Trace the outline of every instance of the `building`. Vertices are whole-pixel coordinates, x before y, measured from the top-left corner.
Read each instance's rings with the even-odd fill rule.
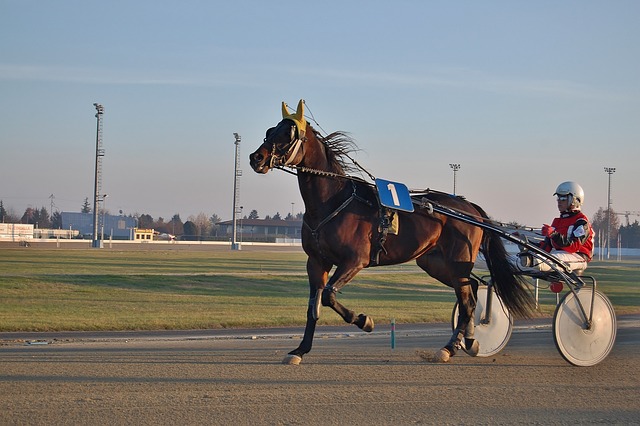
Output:
[[[32,240],[34,235],[34,224],[24,224],[4,223],[0,223],[0,241],[15,241],[20,242],[28,240]]]
[[[134,240],[137,241],[144,242],[153,241],[155,233],[156,232],[152,229],[146,229],[134,228]]]
[[[111,215],[109,214],[102,214],[98,215],[98,226],[99,239],[115,239],[124,239],[129,240],[133,239],[133,230],[136,226],[137,219],[133,217]],[[93,238],[93,213],[65,212],[61,212],[62,229],[77,230],[82,238]]]
[[[275,242],[282,239],[291,240],[301,240],[302,220],[244,219],[239,219],[236,221],[237,229],[237,241],[256,241]],[[233,236],[233,220],[218,222],[221,235]]]

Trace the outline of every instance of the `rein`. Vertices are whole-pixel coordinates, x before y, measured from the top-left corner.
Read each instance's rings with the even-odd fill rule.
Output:
[[[312,174],[325,177],[330,177],[348,180],[355,182],[359,182],[370,186],[374,186],[360,178],[352,176],[340,174],[328,171],[310,168],[303,166],[298,166],[284,165],[282,166],[276,166],[272,167],[275,168],[296,176],[298,176],[296,172],[300,172]],[[295,172],[287,169],[287,168],[295,170]]]

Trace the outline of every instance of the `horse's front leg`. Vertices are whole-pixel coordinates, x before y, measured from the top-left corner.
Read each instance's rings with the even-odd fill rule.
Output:
[[[321,300],[323,306],[327,306],[331,308],[342,317],[344,321],[350,324],[354,324],[364,331],[369,332],[373,331],[374,327],[373,319],[363,314],[356,315],[354,311],[350,310],[337,301],[336,295],[340,289],[346,285],[358,272],[365,267],[361,264],[350,265],[352,266],[344,265],[338,266],[327,285],[322,292],[322,296]]]
[[[285,364],[295,365],[300,364],[303,356],[311,351],[316,326],[320,313],[321,294],[326,284],[331,265],[325,265],[315,259],[309,258],[307,262],[307,272],[309,279],[309,299],[305,329],[303,338],[298,348],[288,353],[282,362]]]

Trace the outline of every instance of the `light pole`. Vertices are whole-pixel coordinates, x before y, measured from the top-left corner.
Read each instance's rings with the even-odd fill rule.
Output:
[[[95,116],[97,120],[96,141],[95,175],[94,186],[94,196],[93,219],[93,237],[92,248],[102,248],[102,242],[98,240],[98,213],[99,197],[101,178],[101,159],[104,155],[104,151],[102,148],[102,116],[104,113],[104,108],[101,104],[95,103],[93,104],[97,111]]]
[[[615,173],[616,169],[611,167],[604,167],[604,171],[608,174],[608,187],[607,222],[607,242],[606,240],[607,246],[607,259],[609,259],[610,253],[610,245],[611,211],[611,174]]]
[[[241,245],[237,243],[237,222],[238,216],[241,212],[239,204],[239,178],[242,173],[239,167],[239,152],[241,137],[238,133],[233,133],[235,138],[235,157],[234,180],[233,208],[232,225],[232,241],[231,250],[241,250]]]
[[[460,164],[455,164],[451,163],[449,164],[453,171],[453,195],[456,195],[456,176],[458,171],[460,170],[461,166]]]

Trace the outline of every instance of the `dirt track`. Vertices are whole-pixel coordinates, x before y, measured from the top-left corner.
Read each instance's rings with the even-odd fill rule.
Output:
[[[640,423],[640,389],[639,320],[635,317],[630,326],[621,325],[613,353],[600,365],[582,368],[571,366],[557,353],[549,327],[516,329],[507,348],[490,358],[471,358],[461,353],[448,364],[434,364],[424,360],[446,340],[446,325],[426,325],[426,332],[415,332],[399,324],[395,350],[390,348],[390,335],[382,330],[366,336],[351,328],[332,328],[317,337],[314,349],[299,366],[281,365],[284,354],[299,343],[299,335],[267,335],[270,330],[257,330],[253,340],[248,331],[234,336],[180,335],[123,335],[94,338],[50,340],[45,344],[27,344],[18,340],[4,340],[0,350],[0,424],[9,424],[343,424],[365,425],[378,424],[623,423]]]

